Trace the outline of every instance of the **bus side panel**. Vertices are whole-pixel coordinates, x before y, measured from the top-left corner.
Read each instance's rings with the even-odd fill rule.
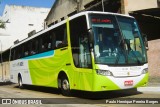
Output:
[[[15,69],[14,71],[14,65],[13,67],[14,63],[12,60],[10,63],[10,78],[11,82],[16,83],[18,83],[18,73]]]
[[[68,53],[68,49],[65,50],[61,49],[56,49],[58,50],[54,50],[54,52],[52,56],[48,57],[41,58],[39,59],[35,59],[29,60],[28,65],[29,63],[29,68],[31,76],[32,82],[33,85],[37,85],[51,87],[55,87],[59,86],[57,84],[58,73],[65,67],[67,62],[69,62]]]
[[[135,85],[135,88],[145,86],[149,83],[148,82],[149,73],[145,74],[143,75],[145,75],[144,78]]]
[[[20,60],[11,61],[10,65],[11,77],[11,82],[16,83],[18,83],[18,75],[19,73],[22,79],[23,84],[32,84],[32,83],[29,70],[28,67],[28,60],[18,59]]]
[[[86,69],[86,70],[84,69],[82,70],[86,72],[80,72],[80,90],[88,91],[92,91],[93,89],[93,77],[92,70],[87,69],[89,70]]]
[[[113,82],[115,81],[110,80],[107,76],[97,75],[95,72],[94,76],[94,80],[93,84],[94,82],[93,87],[93,91],[104,91],[117,90],[121,88],[117,85],[115,85],[117,84]]]

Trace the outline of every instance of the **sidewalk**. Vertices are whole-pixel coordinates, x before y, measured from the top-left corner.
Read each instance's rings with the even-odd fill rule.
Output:
[[[136,89],[138,90],[136,91],[143,92],[160,92],[160,87],[140,87]]]
[[[150,83],[152,82],[148,83],[149,84],[145,87],[141,87],[137,88],[137,91],[142,92],[160,92],[160,83]]]
[[[156,82],[152,83],[150,81],[147,86],[148,87],[160,87],[160,83]]]
[[[6,77],[2,79],[1,75],[0,77],[0,83],[3,83],[11,81],[10,80],[10,78],[8,77]]]
[[[9,81],[3,82],[0,81],[0,86],[7,85],[13,84]]]
[[[11,84],[10,80],[8,79],[2,80],[1,76],[0,79],[0,87],[2,85],[6,85]]]

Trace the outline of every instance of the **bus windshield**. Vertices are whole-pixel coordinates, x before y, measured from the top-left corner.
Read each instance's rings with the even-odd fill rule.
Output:
[[[95,63],[102,64],[120,65],[129,64],[137,64],[137,65],[146,63],[147,61],[146,55],[146,51],[143,40],[142,39],[137,23],[134,18],[126,17],[122,16],[110,15],[90,14],[90,25],[92,29],[94,37],[94,47],[95,59]]]

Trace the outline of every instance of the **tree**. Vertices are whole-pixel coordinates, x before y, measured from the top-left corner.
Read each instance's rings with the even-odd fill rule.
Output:
[[[0,28],[5,28],[5,23],[4,22],[0,20]]]

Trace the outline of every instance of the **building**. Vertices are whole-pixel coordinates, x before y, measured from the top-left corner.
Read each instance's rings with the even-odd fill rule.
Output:
[[[138,2],[136,2],[133,0],[64,0],[56,0],[49,13],[46,19],[46,23],[48,26],[55,22],[56,20],[60,20],[62,18],[66,16],[69,16],[76,13],[80,11],[90,10],[99,11],[103,11],[120,13],[124,14],[128,14],[133,11],[141,10],[151,8],[157,8],[160,3],[160,0],[147,0],[147,3],[146,0],[138,0]],[[104,7],[101,6],[104,5]],[[103,5],[102,3],[103,1]]]
[[[56,0],[51,9],[45,21],[47,26],[50,26],[55,23],[53,22],[59,21],[65,17],[68,16],[70,16],[78,12],[88,10],[105,11],[116,12],[120,12],[120,0],[62,0]],[[104,8],[101,6],[104,5]],[[103,5],[102,2],[102,1],[103,1]]]
[[[43,29],[44,29],[44,19],[45,19],[47,15],[50,10],[49,8],[40,8],[24,6],[8,5],[6,5],[3,14],[2,19],[5,23],[6,27],[5,29],[0,29],[0,31],[3,31],[3,34],[0,35],[0,39],[2,44],[2,51],[6,50],[8,48],[13,45],[14,41],[18,40],[17,39],[21,40],[27,37],[28,37],[28,33],[34,30],[39,31]],[[6,35],[5,33],[6,31]]]
[[[131,12],[131,11],[144,10],[144,9],[157,8],[158,7],[157,4],[158,6],[157,0],[146,0],[148,1],[144,0],[138,0],[136,3],[135,0],[123,0],[124,4],[124,11],[125,9],[124,13],[127,14]]]
[[[28,33],[34,30],[39,31],[43,29],[44,29],[44,20],[49,12],[51,10],[48,8],[40,8],[24,6],[8,5],[6,5],[4,10],[3,15],[1,18],[5,23],[6,28],[4,29],[0,29],[0,62],[3,61],[3,65],[1,62],[0,67],[0,81],[5,81],[9,80],[9,62],[6,61],[8,61],[9,51],[7,51],[14,43],[18,38],[20,42],[23,39],[28,37]],[[3,50],[3,55],[2,53]],[[3,60],[2,58],[3,56]],[[7,58],[4,58],[5,57]]]
[[[139,25],[142,32],[148,36],[148,43],[149,47],[148,54],[149,70],[151,78],[160,77],[160,46],[159,48],[160,42],[160,30],[159,32],[160,24],[160,0],[56,0],[56,1],[52,7],[45,21],[47,26],[50,26],[55,23],[63,19],[67,16],[69,16],[81,11],[89,10],[100,11],[113,12],[117,13],[128,14],[134,16],[137,20]],[[160,83],[160,78],[159,81]]]

